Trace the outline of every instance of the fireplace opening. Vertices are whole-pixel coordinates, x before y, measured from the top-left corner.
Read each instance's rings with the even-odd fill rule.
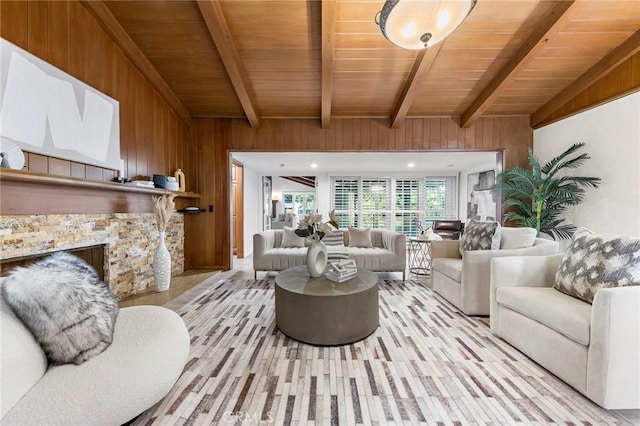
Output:
[[[75,248],[64,250],[77,256],[84,260],[95,269],[100,279],[104,281],[105,249],[105,244],[101,245],[98,245]],[[41,259],[50,255],[55,252],[44,253],[25,256],[0,260],[0,277],[5,277],[15,266],[27,266]]]

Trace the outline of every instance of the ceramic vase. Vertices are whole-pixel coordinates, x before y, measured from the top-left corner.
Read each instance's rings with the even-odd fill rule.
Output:
[[[306,260],[306,265],[310,276],[315,278],[316,277],[322,276],[323,273],[327,265],[327,249],[325,245],[322,241],[314,241],[309,247],[307,251]]]
[[[158,248],[156,252],[153,264],[154,279],[156,287],[154,291],[159,292],[167,291],[169,289],[171,276],[171,256],[165,244],[165,231],[160,231]]]

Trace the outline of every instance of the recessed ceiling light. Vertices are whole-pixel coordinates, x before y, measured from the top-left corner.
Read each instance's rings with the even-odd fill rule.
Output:
[[[318,166],[318,164],[317,163],[313,163],[309,166],[312,168],[317,168]]]
[[[415,166],[415,163],[411,162],[412,163],[408,163],[407,167],[412,168],[416,167]]]

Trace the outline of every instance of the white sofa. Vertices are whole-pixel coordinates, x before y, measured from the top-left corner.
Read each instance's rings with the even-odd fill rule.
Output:
[[[153,306],[140,306],[121,309],[116,320],[113,343],[103,352],[80,365],[68,364],[48,367],[44,352],[28,330],[2,299],[1,312],[1,358],[0,371],[2,379],[0,386],[1,409],[0,425],[28,425],[45,424],[68,425],[117,425],[127,422],[155,404],[169,392],[181,374],[188,357],[190,342],[188,331],[181,317],[169,309]]]
[[[601,289],[596,292],[592,305],[579,299],[567,295],[552,288],[562,255],[549,256],[498,258],[492,259],[490,294],[491,305],[490,314],[491,331],[512,345],[596,403],[607,409],[640,409],[640,286],[633,286]]]
[[[550,240],[536,238],[532,247],[515,249],[480,250],[466,251],[462,257],[459,252],[460,240],[451,240],[435,241],[431,243],[432,273],[433,290],[450,302],[467,315],[489,315],[489,293],[490,263],[491,259],[498,257],[533,255],[551,255],[558,252],[558,243]]]
[[[362,267],[374,272],[402,272],[404,281],[406,264],[406,240],[405,235],[387,230],[371,229],[371,241],[373,248],[348,247],[349,237],[348,231],[343,231],[345,248],[349,259],[354,259],[358,267]],[[281,271],[293,267],[306,264],[307,247],[280,247],[284,230],[269,230],[254,234],[253,239],[253,267],[257,277],[257,271]],[[340,246],[328,246],[329,254],[333,250]]]

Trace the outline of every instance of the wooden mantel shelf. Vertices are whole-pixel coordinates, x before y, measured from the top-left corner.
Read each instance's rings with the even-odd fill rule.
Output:
[[[175,193],[177,197],[190,198],[200,198],[199,194],[191,192],[180,192],[154,188],[147,188],[106,181],[89,180],[80,178],[50,175],[19,170],[9,169],[0,169],[0,182],[9,181],[34,183],[52,185],[60,185],[72,187],[79,187],[117,191],[144,193],[155,195],[161,195],[165,193]]]
[[[177,198],[176,202],[181,206],[189,201],[194,202],[200,198],[200,194],[189,192],[179,192],[153,188],[147,188],[128,185],[115,182],[90,180],[71,177],[50,175],[19,170],[5,169],[0,169],[0,214],[4,215],[39,214],[63,214],[67,213],[78,214],[101,213],[141,213],[154,211],[150,195],[162,195],[166,193],[175,193]]]

